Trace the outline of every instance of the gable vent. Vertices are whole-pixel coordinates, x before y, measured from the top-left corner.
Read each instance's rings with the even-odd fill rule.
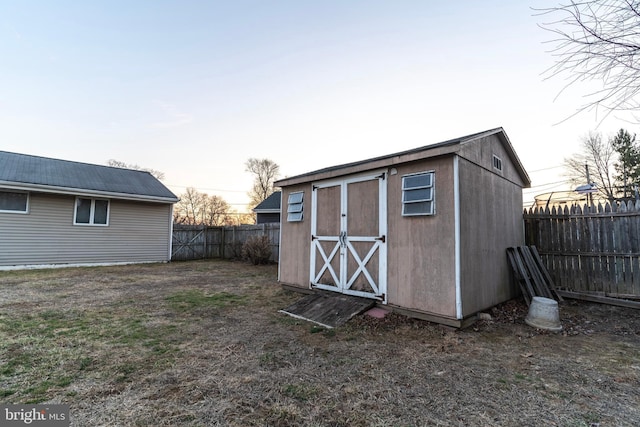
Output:
[[[501,172],[503,171],[502,160],[501,158],[495,155],[493,155],[493,168],[498,171]]]

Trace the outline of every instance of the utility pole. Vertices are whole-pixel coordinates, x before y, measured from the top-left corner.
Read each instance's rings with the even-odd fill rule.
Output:
[[[626,163],[623,162],[623,179],[624,183],[623,192],[623,198],[626,202],[627,192],[627,178],[626,167]]]
[[[591,182],[590,177],[588,164],[585,161],[585,167],[587,183],[590,187],[591,186]],[[590,206],[593,204],[592,197],[592,193],[590,192],[588,193],[587,194],[587,205]]]

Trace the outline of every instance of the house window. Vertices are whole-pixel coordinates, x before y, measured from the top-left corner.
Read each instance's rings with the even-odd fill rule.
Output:
[[[303,192],[297,192],[289,194],[288,198],[287,217],[287,222],[297,222],[302,221],[303,217]]]
[[[19,213],[28,213],[28,208],[29,194],[22,192],[0,191],[0,212]]]
[[[498,171],[501,172],[502,172],[502,162],[501,158],[495,155],[493,155],[493,168]]]
[[[109,207],[109,201],[100,199],[77,198],[76,201],[74,224],[79,225],[108,225]]]
[[[430,215],[434,215],[435,211],[434,206],[434,171],[429,172],[424,172],[402,176],[402,216]]]

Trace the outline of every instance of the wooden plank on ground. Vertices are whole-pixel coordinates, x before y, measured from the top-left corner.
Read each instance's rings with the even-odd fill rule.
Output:
[[[632,308],[636,309],[640,309],[640,301],[634,301],[616,298],[612,298],[604,296],[597,294],[592,294],[585,292],[575,292],[559,290],[558,292],[562,294],[565,298],[569,298],[582,300],[601,303]]]
[[[361,298],[341,294],[315,293],[304,297],[288,307],[278,311],[291,316],[312,322],[327,328],[335,328],[345,323],[355,316],[374,306],[376,301],[371,299]]]

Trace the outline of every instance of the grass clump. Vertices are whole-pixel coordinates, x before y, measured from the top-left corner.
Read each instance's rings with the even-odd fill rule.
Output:
[[[282,390],[282,394],[288,397],[301,401],[306,401],[314,397],[318,394],[317,388],[309,385],[301,384],[287,384]]]
[[[182,313],[200,309],[219,309],[224,308],[230,305],[240,305],[246,303],[246,297],[226,292],[220,292],[208,295],[199,290],[189,290],[174,294],[166,298],[166,299],[173,310]]]
[[[108,310],[47,309],[40,311],[14,313],[10,316],[5,313],[0,314],[0,356],[3,360],[0,370],[0,397],[12,401],[33,404],[49,400],[51,393],[71,388],[76,381],[87,376],[99,377],[107,381],[124,382],[133,381],[135,376],[148,371],[153,366],[165,366],[174,359],[176,346],[170,342],[172,328],[163,326],[149,326],[147,313],[124,304]],[[122,360],[121,364],[110,365],[111,359]]]

